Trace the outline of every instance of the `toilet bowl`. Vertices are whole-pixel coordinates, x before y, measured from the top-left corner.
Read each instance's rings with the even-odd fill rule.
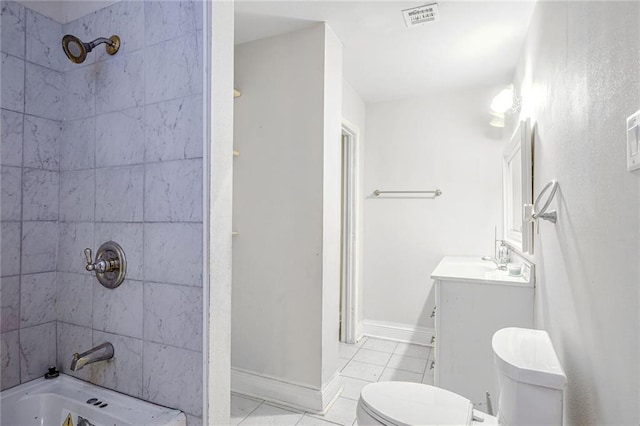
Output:
[[[474,409],[471,401],[456,393],[429,385],[405,382],[381,382],[369,384],[362,389],[357,408],[358,426],[381,425],[401,426],[418,425],[561,425],[566,377],[556,355],[548,335],[545,331],[517,328],[506,328],[496,332],[493,337],[494,365],[498,377],[499,391],[497,418]]]

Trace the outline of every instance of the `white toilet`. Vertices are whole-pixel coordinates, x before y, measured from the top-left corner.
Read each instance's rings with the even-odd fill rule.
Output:
[[[497,418],[473,409],[471,401],[455,393],[429,385],[404,382],[380,382],[367,385],[362,389],[357,409],[358,426],[379,425],[489,425],[493,424],[508,425],[561,425],[563,416],[563,391],[566,385],[566,376],[559,362],[548,335],[545,331],[519,328],[506,328],[498,331],[493,335],[492,344],[499,389]]]

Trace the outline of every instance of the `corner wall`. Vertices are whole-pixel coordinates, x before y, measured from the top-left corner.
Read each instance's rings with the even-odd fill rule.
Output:
[[[639,294],[640,274],[637,257],[640,252],[638,217],[640,206],[638,172],[630,173],[626,170],[626,117],[639,109],[640,77],[640,4],[633,2],[539,2],[536,6],[516,79],[523,98],[522,116],[531,116],[534,127],[534,195],[551,179],[558,179],[559,190],[552,205],[558,212],[558,223],[540,222],[540,232],[535,235],[536,292],[535,327],[548,331],[568,378],[565,405],[565,425],[638,424],[639,372]]]
[[[329,28],[322,23],[311,28],[235,46],[235,85],[243,94],[235,101],[234,148],[241,152],[234,164],[233,227],[238,233],[233,242],[232,351],[232,389],[317,411],[324,409],[324,389],[337,370],[339,269],[339,251],[335,246],[339,239],[339,222],[341,46]],[[274,388],[268,393],[255,387],[258,383],[284,390],[279,396]],[[241,387],[234,377],[245,379],[254,387]]]

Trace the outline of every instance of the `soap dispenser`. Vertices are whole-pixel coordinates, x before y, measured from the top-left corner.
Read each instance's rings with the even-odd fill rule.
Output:
[[[500,246],[498,247],[497,254],[497,262],[501,265],[505,265],[509,262],[510,258],[510,255],[508,246],[506,245],[504,240],[500,240]]]

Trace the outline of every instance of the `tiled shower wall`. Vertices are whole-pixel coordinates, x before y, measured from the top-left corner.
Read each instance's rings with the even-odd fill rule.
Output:
[[[193,422],[202,415],[202,138],[202,4],[198,2],[120,2],[63,26],[12,2],[3,3],[3,97],[3,182],[2,278],[3,389],[18,382],[5,383],[5,370],[25,381],[40,375],[52,360],[65,372],[124,393],[185,410]],[[115,290],[105,289],[84,268],[84,247],[94,250],[109,239],[123,246],[128,260],[127,280]],[[60,47],[61,36],[67,32],[85,40],[119,34],[122,44],[119,52],[111,58],[100,45],[82,65],[69,63]],[[5,102],[5,59],[25,64],[24,113]],[[80,352],[108,340],[115,347],[115,359],[73,373],[68,371],[72,352]],[[4,167],[6,123],[25,119],[22,139],[23,163]],[[5,254],[16,248],[10,239],[14,228],[22,228],[22,276],[9,268],[15,283],[5,280]],[[36,237],[39,265],[53,264],[55,273],[31,275],[34,270],[25,268],[29,227],[43,228]],[[5,221],[5,199],[15,192],[5,191],[5,174],[14,180],[22,165],[22,216],[9,210]],[[26,62],[15,52],[5,52],[5,33],[17,40],[25,39]],[[14,25],[8,31],[4,9],[10,9],[26,26]],[[13,354],[26,362],[38,352],[32,371],[16,365]],[[5,328],[5,310],[20,318],[19,325]],[[39,332],[31,348],[24,336],[29,327]],[[9,296],[21,300],[19,311],[6,302],[5,287]],[[30,139],[34,125],[40,137],[35,153]],[[40,115],[48,119],[45,124],[29,124]],[[52,254],[39,255],[39,251],[50,244]],[[37,182],[37,193],[30,197],[31,182]],[[28,315],[29,308],[36,308],[37,319]],[[54,344],[44,344],[46,335]],[[34,155],[40,162],[27,161]],[[29,110],[30,99],[37,106]]]

